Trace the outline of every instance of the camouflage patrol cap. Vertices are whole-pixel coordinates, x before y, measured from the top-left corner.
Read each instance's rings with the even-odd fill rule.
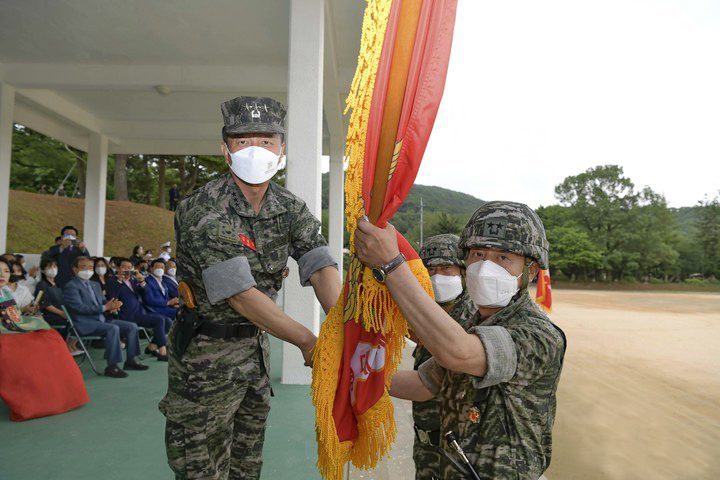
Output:
[[[421,259],[426,267],[441,266],[451,266],[453,265],[462,266],[462,262],[459,256],[458,244],[459,236],[452,234],[440,234],[429,238],[424,243],[419,253]]]
[[[278,101],[268,97],[260,97],[243,96],[221,103],[221,109],[224,123],[223,130],[225,134],[230,135],[253,133],[286,134],[284,123],[286,112],[286,107]]]
[[[525,204],[503,201],[495,201],[486,203],[474,212],[460,236],[459,248],[465,258],[469,248],[497,248],[535,259],[543,270],[548,267],[548,255],[549,245],[547,241],[543,224],[537,214]]]

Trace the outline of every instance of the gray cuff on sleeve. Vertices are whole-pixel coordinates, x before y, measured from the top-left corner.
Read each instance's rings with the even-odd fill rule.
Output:
[[[327,266],[333,266],[337,269],[337,263],[332,257],[328,246],[321,246],[313,249],[304,254],[298,261],[299,273],[301,284],[304,286],[309,286],[311,285],[309,280],[313,273]]]
[[[445,372],[444,368],[437,363],[434,358],[430,358],[418,367],[418,373],[421,381],[435,396],[440,392]]]
[[[500,326],[476,326],[469,329],[468,332],[477,335],[482,342],[485,350],[488,371],[482,379],[476,378],[473,381],[475,388],[484,388],[509,381],[515,374],[517,366],[517,356],[515,344],[508,330]]]
[[[202,271],[202,277],[208,299],[213,305],[218,303],[238,293],[248,290],[256,285],[247,258],[243,256],[238,256],[211,266]]]

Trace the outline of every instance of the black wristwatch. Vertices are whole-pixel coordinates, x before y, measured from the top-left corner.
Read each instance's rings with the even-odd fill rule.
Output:
[[[390,273],[404,262],[406,261],[404,254],[400,253],[400,254],[387,263],[378,267],[373,268],[372,270],[374,278],[380,283],[384,283],[387,276]]]

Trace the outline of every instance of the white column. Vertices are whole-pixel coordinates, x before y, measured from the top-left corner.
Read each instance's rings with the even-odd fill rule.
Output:
[[[85,243],[90,254],[94,256],[102,256],[104,247],[105,210],[106,204],[107,169],[108,141],[106,136],[91,132],[88,145],[88,156],[86,176],[86,185],[84,209],[84,226],[82,234],[82,239]]]
[[[340,147],[335,147],[331,137],[330,144],[331,144],[329,178],[329,223],[328,227],[329,245],[332,255],[337,261],[341,273],[343,269],[344,216],[344,148]]]
[[[13,87],[4,83],[0,83],[0,252],[5,253],[7,245],[7,240],[9,208],[9,196],[13,127],[13,114],[15,98],[15,91]]]
[[[288,113],[286,124],[288,135],[287,186],[289,190],[303,199],[311,212],[321,218],[321,175],[322,115],[324,24],[324,0],[290,0],[289,66]],[[319,331],[319,306],[311,287],[303,288],[299,282],[297,263],[290,261],[290,274],[284,284],[284,309],[287,314],[316,333]],[[303,365],[303,359],[298,348],[288,343],[283,343],[281,383],[311,384],[311,370]]]

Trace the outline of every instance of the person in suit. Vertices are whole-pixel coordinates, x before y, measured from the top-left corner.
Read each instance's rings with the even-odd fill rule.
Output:
[[[170,210],[174,211],[176,210],[179,199],[179,193],[176,184],[173,184],[169,191],[169,202]]]
[[[133,270],[132,262],[128,258],[119,259],[117,280],[109,282],[107,287],[108,295],[120,299],[123,304],[119,312],[120,317],[144,327],[151,328],[154,333],[154,337],[146,349],[146,353],[156,356],[159,361],[167,361],[167,334],[172,324],[172,320],[166,316],[149,311],[142,302],[142,294],[147,285],[145,277],[140,273]]]
[[[58,275],[56,280],[61,289],[73,276],[73,265],[75,260],[80,256],[89,257],[89,253],[85,246],[84,242],[78,240],[78,230],[73,226],[68,225],[62,228],[61,233],[62,239],[60,244],[51,248],[48,257],[54,259],[58,265]]]
[[[105,317],[119,311],[123,305],[117,298],[105,299],[98,283],[89,281],[93,274],[94,261],[88,257],[77,257],[73,264],[74,278],[67,283],[63,290],[63,300],[72,317],[79,335],[99,335],[105,337],[107,365],[105,372],[106,376],[118,378],[127,377],[125,370],[145,370],[149,367],[141,363],[139,359],[139,342],[137,326],[131,322]],[[118,366],[122,360],[122,352],[120,342],[120,335],[126,336],[128,341],[127,359],[122,370]]]
[[[179,307],[179,301],[177,296],[170,298],[168,289],[163,280],[165,273],[165,261],[159,258],[152,261],[150,265],[150,274],[146,280],[146,286],[141,293],[146,307],[152,312],[162,314],[174,320],[176,312]]]
[[[177,266],[174,258],[172,258],[166,262],[165,274],[163,278],[163,282],[168,290],[168,294],[170,298],[179,298],[179,284],[177,278],[176,279]]]

